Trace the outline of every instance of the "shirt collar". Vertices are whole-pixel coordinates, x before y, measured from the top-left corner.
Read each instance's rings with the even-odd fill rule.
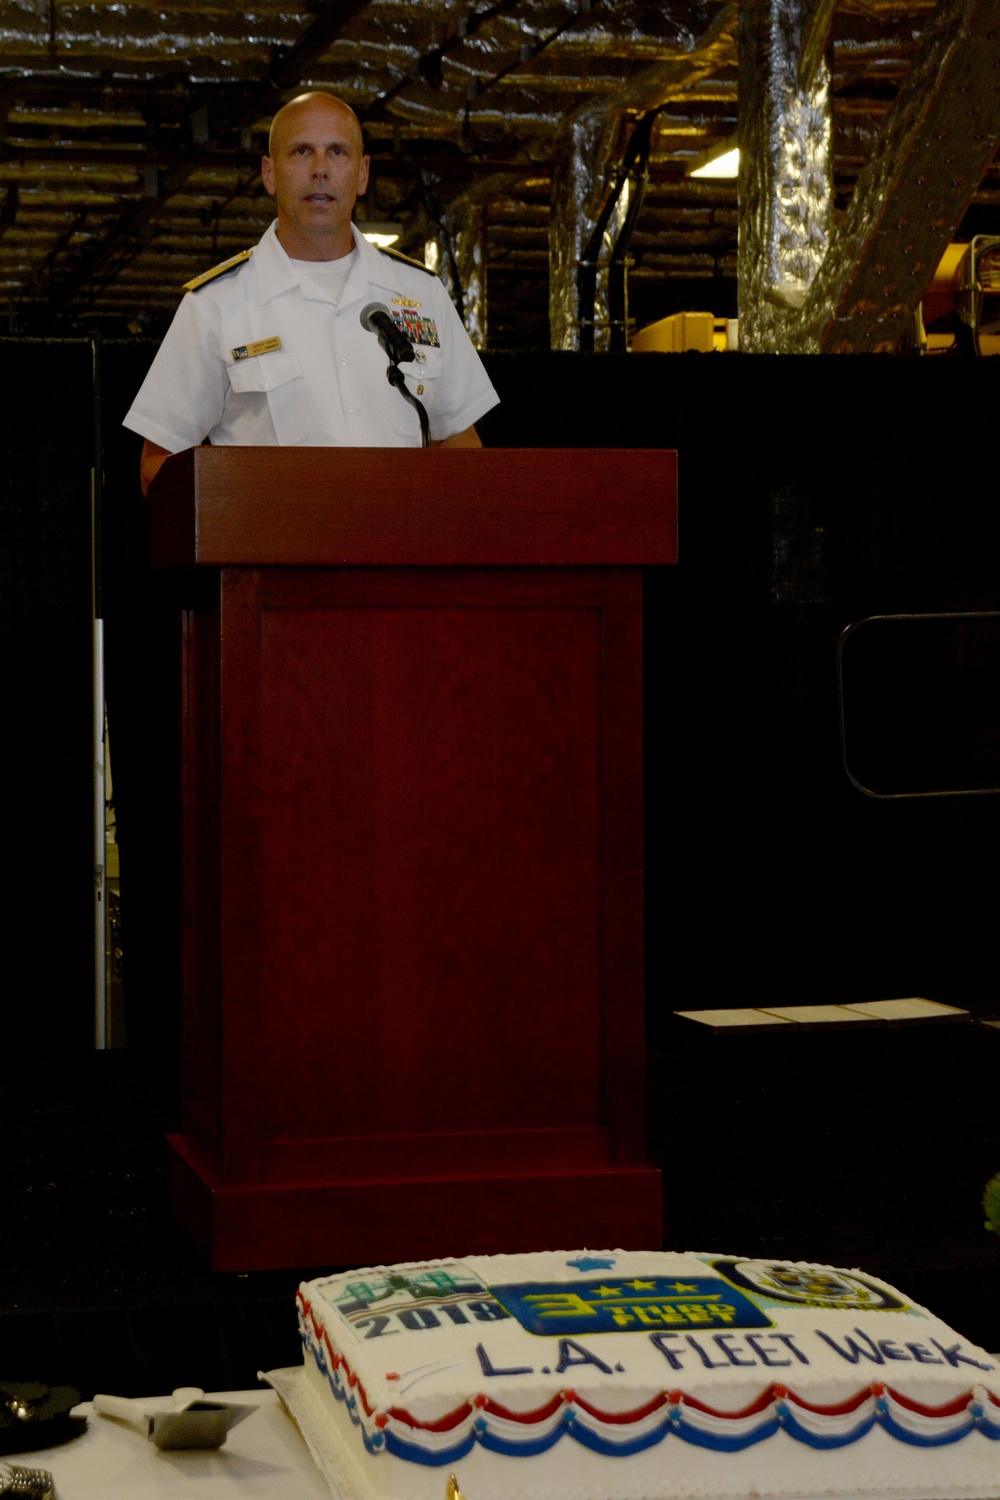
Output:
[[[256,274],[260,302],[264,303],[299,284],[299,275],[276,238],[277,220],[274,220],[265,232],[256,248],[252,263]]]
[[[256,248],[253,260],[261,303],[265,303],[277,296],[301,284],[302,277],[277,239],[277,219],[266,230]],[[372,256],[379,263],[381,258],[352,222],[351,226],[354,245],[350,268],[339,299],[339,305],[343,307],[367,297],[373,267]]]
[[[341,307],[357,301],[366,300],[370,298],[370,283],[378,278],[374,274],[380,267],[382,259],[377,249],[365,238],[353,222],[351,226],[355,248],[351,267],[340,300]]]

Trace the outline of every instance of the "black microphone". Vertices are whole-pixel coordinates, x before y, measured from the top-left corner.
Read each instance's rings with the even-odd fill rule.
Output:
[[[413,347],[410,341],[395,323],[388,309],[384,304],[373,302],[364,307],[360,315],[361,326],[367,331],[375,333],[385,354],[394,364],[413,361],[415,357]]]

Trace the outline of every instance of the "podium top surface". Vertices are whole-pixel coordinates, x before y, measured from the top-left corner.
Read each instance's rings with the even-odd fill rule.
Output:
[[[154,566],[643,566],[677,562],[676,453],[651,449],[395,449],[200,447],[173,456],[163,465],[151,489]]]

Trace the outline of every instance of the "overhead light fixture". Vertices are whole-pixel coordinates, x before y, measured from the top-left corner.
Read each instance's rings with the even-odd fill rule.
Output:
[[[372,243],[382,249],[393,245],[402,237],[403,227],[401,223],[386,221],[374,221],[366,220],[358,223],[358,227],[363,236]]]
[[[737,139],[733,137],[694,157],[686,169],[685,175],[692,178],[717,179],[732,179],[738,177],[739,163],[739,152]]]

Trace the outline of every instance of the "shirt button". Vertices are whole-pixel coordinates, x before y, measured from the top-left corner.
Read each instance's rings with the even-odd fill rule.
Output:
[[[354,414],[356,409],[354,405],[348,405],[348,411],[350,414]]]
[[[347,362],[347,358],[342,356],[340,361],[342,365],[346,366]]]

